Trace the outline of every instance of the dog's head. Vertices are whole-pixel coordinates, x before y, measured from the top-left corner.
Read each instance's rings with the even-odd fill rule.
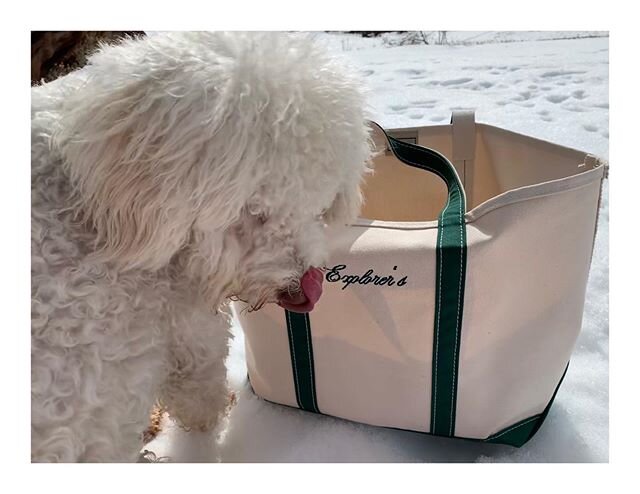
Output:
[[[295,294],[318,281],[317,272],[310,268],[326,263],[326,225],[349,223],[357,214],[361,200],[359,186],[372,152],[360,84],[347,68],[309,38],[271,33],[170,33],[103,48],[90,59],[86,82],[66,99],[53,143],[60,151],[78,199],[78,207],[96,231],[102,258],[126,268],[169,269],[176,279],[190,280],[213,306],[233,295],[256,307],[280,297],[286,305],[305,302]]]

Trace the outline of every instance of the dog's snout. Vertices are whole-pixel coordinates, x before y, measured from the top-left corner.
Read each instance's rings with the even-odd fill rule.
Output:
[[[292,292],[288,290],[281,292],[278,298],[278,305],[288,310],[296,312],[310,312],[321,297],[323,288],[322,285],[324,276],[322,272],[319,268],[311,267],[305,272],[300,281],[298,289]]]

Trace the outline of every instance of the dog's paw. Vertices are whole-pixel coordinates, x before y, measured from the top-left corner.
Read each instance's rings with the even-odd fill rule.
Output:
[[[140,452],[138,458],[137,463],[166,463],[170,461],[169,457],[165,456],[158,457],[155,453],[149,450],[145,449]]]

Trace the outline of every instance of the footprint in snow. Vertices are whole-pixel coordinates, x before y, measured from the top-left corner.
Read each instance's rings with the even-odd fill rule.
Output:
[[[461,67],[463,71],[464,70],[475,70],[473,71],[480,70],[489,70],[493,69],[493,66],[487,65],[482,65],[478,66],[465,66]]]
[[[439,85],[442,83],[438,80],[430,80],[432,81],[422,82],[424,83],[415,84],[416,86],[426,88],[431,88],[434,86]]]
[[[494,83],[487,81],[481,81],[476,84],[469,86],[469,88],[476,91],[490,88],[494,86]]]
[[[577,91],[573,91],[572,94],[573,98],[575,98],[581,100],[585,98],[586,98],[585,90],[575,90]]]
[[[415,101],[411,101],[410,104],[411,105],[415,107],[428,108],[433,108],[438,101],[436,100],[417,100]]]
[[[531,99],[532,95],[530,91],[522,91],[524,92],[520,92],[517,97],[512,98],[512,100],[517,101],[525,101]]]
[[[409,118],[416,120],[421,119],[423,116],[423,114],[412,114],[408,116],[410,117]]]
[[[556,103],[557,104],[562,102],[568,99],[570,97],[569,96],[562,94],[551,94],[546,97],[546,100],[552,103]]]
[[[420,76],[425,74],[426,72],[425,70],[417,69],[398,69],[394,72],[405,75]]]
[[[595,107],[605,109],[609,109],[609,104],[607,103],[599,103],[592,105]]]
[[[541,77],[546,78],[552,78],[562,76],[567,76],[580,74],[584,74],[587,72],[585,71],[570,71],[560,70],[557,70],[553,71],[548,71],[541,74]]]
[[[584,112],[587,110],[583,107],[575,105],[567,105],[563,107],[563,108],[569,111],[576,112],[580,112],[578,113]]]
[[[458,79],[453,79],[442,81],[440,84],[443,86],[451,86],[465,84],[472,81],[474,79],[470,78],[456,78]]]
[[[391,105],[389,106],[390,110],[391,110],[395,112],[401,112],[409,108],[407,105]]]
[[[371,75],[375,73],[375,71],[373,70],[363,70],[362,69],[361,74],[366,77]]]
[[[598,129],[598,127],[594,125],[588,124],[586,124],[582,126],[586,131],[591,132],[596,132]]]
[[[429,120],[433,122],[437,122],[445,120],[448,117],[442,116],[434,116],[429,118]]]

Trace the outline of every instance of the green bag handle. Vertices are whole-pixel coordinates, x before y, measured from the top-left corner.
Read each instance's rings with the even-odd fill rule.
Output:
[[[448,199],[438,218],[438,232],[436,248],[434,337],[433,348],[430,433],[445,436],[454,436],[459,357],[464,297],[467,251],[465,214],[466,210],[466,199],[463,186],[454,166],[445,156],[434,150],[415,144],[405,142],[390,136],[378,125],[374,123],[382,131],[388,142],[390,151],[403,163],[438,175],[445,183],[448,190]]]

